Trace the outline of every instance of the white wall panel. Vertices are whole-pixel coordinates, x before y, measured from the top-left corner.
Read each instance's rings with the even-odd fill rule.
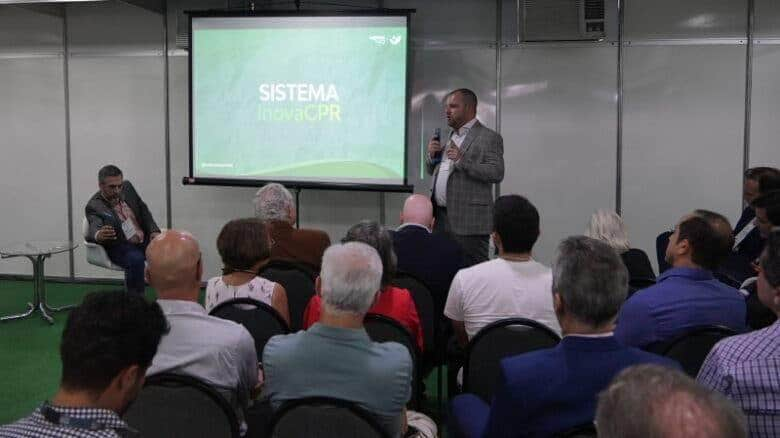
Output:
[[[0,131],[3,137],[0,141],[3,157],[0,162],[0,203],[3,207],[0,214],[0,245],[33,240],[68,240],[66,171],[65,112],[63,85],[63,63],[61,58],[36,58],[32,59],[0,59]],[[31,262],[24,258],[0,259],[0,274],[32,274]],[[58,276],[69,276],[69,259],[66,253],[54,256],[45,265],[46,274]]]
[[[94,52],[101,53],[129,52],[138,51],[161,50],[163,41],[163,27],[161,15],[124,2],[113,0],[102,3],[82,4],[77,3],[69,5],[67,9],[70,51],[74,53]]]
[[[765,165],[780,167],[780,125],[778,121],[780,117],[780,73],[780,45],[758,45],[754,47],[753,64],[750,148],[749,155],[750,166]]]
[[[45,13],[18,6],[0,5],[0,53],[25,53],[48,52],[61,52],[63,47],[63,18],[53,13]],[[40,7],[40,11],[47,10]]]
[[[70,60],[71,137],[74,232],[80,236],[84,207],[88,200],[98,190],[97,171],[105,164],[115,164],[123,171],[125,178],[131,181],[150,209],[159,226],[165,226],[166,206],[164,111],[163,57],[130,57],[77,57]],[[77,277],[109,277],[107,270],[86,264],[83,248],[76,251],[75,272]]]
[[[412,31],[412,40],[416,43],[421,43],[445,45],[472,42],[494,42],[496,33],[496,2],[492,0],[428,0],[424,1],[406,0],[385,0],[383,7],[388,8],[405,8],[416,9],[411,21]]]
[[[609,46],[575,47],[541,45],[517,49],[505,50],[502,54],[502,127],[506,173],[501,189],[502,194],[520,194],[525,196],[539,209],[541,217],[541,237],[534,250],[536,258],[548,264],[558,242],[569,235],[582,233],[591,213],[598,208],[614,208],[616,175],[616,71],[617,48]]]
[[[655,236],[675,225],[682,215],[696,208],[708,209],[719,212],[734,220],[740,211],[744,113],[744,46],[647,46],[625,48],[624,123],[622,195],[623,215],[630,232],[632,243],[648,252],[655,264]]]
[[[776,0],[754,0],[754,34],[755,38],[773,38],[780,37],[780,3]]]
[[[745,38],[747,29],[747,0],[626,0],[624,6],[624,37],[629,40],[648,39],[723,38]]]

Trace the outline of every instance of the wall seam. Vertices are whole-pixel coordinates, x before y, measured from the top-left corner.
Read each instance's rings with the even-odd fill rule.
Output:
[[[73,197],[72,168],[71,128],[69,84],[69,62],[70,58],[68,44],[69,46],[68,31],[68,7],[63,5],[63,73],[64,113],[65,136],[66,174],[67,208],[68,241],[74,242]],[[74,250],[68,251],[69,271],[69,279],[75,279],[75,263]]]
[[[623,154],[623,76],[624,72],[623,57],[623,39],[624,9],[625,5],[623,0],[617,0],[618,16],[618,42],[617,65],[617,82],[616,87],[617,97],[616,114],[617,118],[616,123],[616,188],[615,209],[618,214],[622,215],[622,176]]]

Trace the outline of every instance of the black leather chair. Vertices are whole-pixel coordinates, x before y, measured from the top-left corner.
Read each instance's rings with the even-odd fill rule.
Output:
[[[694,329],[678,337],[663,347],[661,353],[665,356],[675,360],[681,364],[685,372],[695,379],[707,355],[717,342],[727,337],[737,334],[736,330],[721,326],[703,326]]]
[[[261,269],[259,275],[267,279],[278,283],[285,288],[287,296],[290,319],[290,327],[293,332],[302,329],[303,315],[306,307],[311,297],[315,295],[315,284],[316,274],[303,265],[285,261],[273,261]]]
[[[309,397],[285,403],[275,414],[270,427],[269,436],[276,438],[316,437],[321,438],[390,438],[373,415],[355,404],[347,401],[324,397]]]
[[[415,340],[408,330],[395,320],[384,315],[369,313],[364,317],[364,326],[370,338],[376,342],[396,342],[402,344],[408,349],[413,362],[412,399],[412,404],[415,408],[419,407],[420,397],[422,388],[421,375],[419,368],[419,360],[420,354]]]
[[[242,324],[254,338],[258,361],[262,361],[262,353],[265,345],[271,337],[280,334],[286,334],[290,332],[289,327],[280,314],[272,306],[250,298],[235,298],[221,303],[212,309],[210,315],[229,320]]]
[[[235,412],[226,399],[212,387],[200,380],[190,376],[162,373],[147,377],[145,384],[138,397],[123,417],[128,425],[137,430],[146,438],[190,438],[239,437],[239,425]]]
[[[500,359],[539,349],[554,347],[560,341],[560,337],[551,329],[541,323],[524,318],[508,318],[490,324],[481,329],[473,338],[467,347],[463,375],[463,392],[472,393],[480,397],[490,404],[495,391],[496,377],[499,373]]]

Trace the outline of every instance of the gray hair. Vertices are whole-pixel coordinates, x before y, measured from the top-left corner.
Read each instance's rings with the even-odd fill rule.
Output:
[[[618,214],[613,211],[604,209],[599,209],[592,215],[587,229],[585,235],[592,238],[600,240],[608,244],[620,254],[630,249],[630,242],[628,239],[623,220]]]
[[[561,296],[566,311],[581,322],[597,327],[609,322],[616,316],[627,295],[628,283],[627,269],[618,254],[608,245],[601,241],[584,236],[572,236],[565,239],[559,244],[553,264],[553,291]]]
[[[627,368],[617,375],[608,388],[599,394],[596,415],[597,430],[599,438],[661,438],[672,435],[683,438],[703,437],[712,438],[736,438],[747,437],[747,423],[743,413],[721,394],[703,387],[682,372],[657,365],[644,364]]]
[[[255,207],[255,213],[257,217],[264,221],[278,221],[291,222],[292,219],[290,214],[295,208],[293,197],[291,193],[283,186],[277,183],[269,183],[261,188],[257,191],[253,200]]]
[[[342,242],[350,242],[354,241],[368,244],[376,250],[382,262],[383,268],[382,285],[386,286],[392,281],[395,275],[397,267],[397,257],[394,251],[392,237],[387,230],[375,221],[362,221],[357,224],[352,226],[347,232]]]
[[[380,291],[382,274],[382,263],[376,250],[367,244],[356,242],[331,245],[323,255],[320,277],[321,285],[321,295],[323,304],[329,311],[359,315],[365,314],[373,304],[376,294]]]

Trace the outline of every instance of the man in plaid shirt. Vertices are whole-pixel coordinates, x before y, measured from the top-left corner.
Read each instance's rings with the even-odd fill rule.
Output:
[[[700,383],[724,394],[742,408],[748,419],[751,437],[780,437],[780,322],[776,321],[773,325],[761,330],[738,336],[734,336],[720,341],[709,354],[702,367],[697,378]],[[759,299],[764,305],[780,316],[780,228],[775,228],[771,233],[760,260],[760,267],[757,286]]]
[[[162,336],[169,328],[159,304],[146,302],[140,295],[121,292],[102,292],[88,295],[80,306],[71,312],[66,323],[60,348],[62,363],[62,376],[60,388],[51,401],[45,402],[28,417],[0,428],[0,438],[42,437],[86,437],[91,438],[130,437],[139,435],[120,418],[143,386],[145,373],[155,355]]]

